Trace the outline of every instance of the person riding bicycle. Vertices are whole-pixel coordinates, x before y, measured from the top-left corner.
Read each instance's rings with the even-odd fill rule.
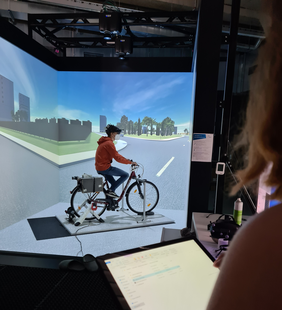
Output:
[[[119,197],[115,192],[116,189],[129,177],[128,173],[118,168],[111,166],[112,160],[113,159],[120,163],[125,164],[130,164],[137,165],[137,163],[131,160],[125,158],[117,152],[113,141],[119,140],[120,136],[121,129],[113,125],[109,124],[106,127],[106,131],[107,137],[103,136],[97,142],[99,146],[96,151],[95,162],[95,167],[98,173],[104,176],[111,185],[110,189],[104,193],[108,196],[115,198]],[[116,181],[113,176],[119,177]]]

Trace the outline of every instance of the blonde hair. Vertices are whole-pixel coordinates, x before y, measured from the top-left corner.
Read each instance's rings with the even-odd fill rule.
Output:
[[[265,43],[260,49],[258,57],[258,65],[251,79],[250,88],[250,95],[246,115],[246,121],[243,130],[238,139],[237,148],[243,147],[247,147],[245,166],[242,170],[239,170],[236,174],[239,183],[232,188],[231,195],[236,193],[243,185],[249,185],[255,182],[271,163],[272,167],[264,183],[268,186],[275,187],[275,191],[272,195],[272,199],[282,199],[282,0],[267,0],[265,4],[271,18],[271,24]]]

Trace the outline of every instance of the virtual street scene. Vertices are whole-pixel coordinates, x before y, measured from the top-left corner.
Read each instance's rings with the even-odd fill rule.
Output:
[[[0,190],[4,205],[8,206],[7,217],[0,219],[0,230],[60,203],[64,203],[68,208],[71,198],[70,191],[76,187],[76,181],[71,177],[86,174],[98,178],[95,168],[95,152],[98,146],[97,142],[101,136],[105,135],[105,126],[110,123],[122,129],[121,139],[115,142],[116,149],[124,157],[136,161],[140,166],[137,175],[141,172],[142,178],[151,182],[158,188],[159,198],[155,209],[180,210],[187,210],[187,203],[191,145],[190,139],[192,109],[191,102],[192,73],[142,73],[102,72],[58,72],[0,38],[1,42],[0,56],[0,73],[1,89],[0,140],[3,151],[1,155],[1,169],[5,182]],[[113,162],[113,166],[129,171],[131,166]],[[116,192],[121,193],[121,185]]]

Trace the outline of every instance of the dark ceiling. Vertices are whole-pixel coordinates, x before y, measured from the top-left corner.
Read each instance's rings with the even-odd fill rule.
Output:
[[[190,0],[175,1],[145,0],[140,1],[126,0],[117,2],[111,1],[70,1],[63,0],[55,1],[49,0],[41,1],[23,1],[21,6],[19,6],[20,1],[12,1],[7,11],[0,4],[0,14],[18,26],[24,23],[28,23],[28,33],[36,40],[51,50],[59,56],[90,56],[109,57],[127,53],[129,57],[146,56],[153,56],[180,57],[191,56],[193,51],[198,12],[198,1]],[[238,48],[245,51],[257,49],[264,37],[264,33],[258,18],[259,1],[242,1],[238,35]],[[225,1],[222,43],[227,43],[229,30],[231,5],[232,1]],[[119,24],[117,25],[115,20],[105,21],[104,15],[109,13],[118,14]],[[111,31],[104,31],[106,22]]]

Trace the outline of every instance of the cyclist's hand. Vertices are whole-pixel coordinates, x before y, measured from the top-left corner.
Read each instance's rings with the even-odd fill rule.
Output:
[[[139,166],[138,165],[136,162],[132,161],[131,165],[135,166]]]

